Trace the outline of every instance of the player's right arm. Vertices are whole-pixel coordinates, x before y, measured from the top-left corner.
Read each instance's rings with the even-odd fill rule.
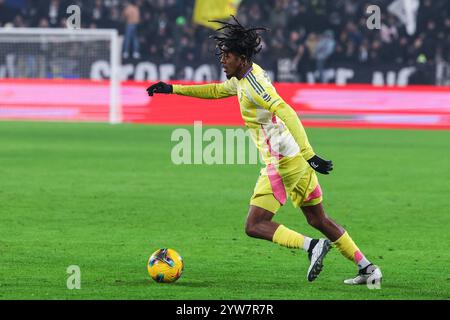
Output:
[[[153,96],[154,93],[174,94],[193,97],[205,99],[216,99],[225,98],[237,95],[237,85],[235,79],[231,79],[221,83],[217,83],[201,85],[172,85],[160,82],[151,86],[147,89],[149,96]]]
[[[283,121],[285,125],[300,148],[300,153],[313,169],[323,174],[328,174],[333,168],[332,161],[325,160],[316,155],[308,140],[306,132],[297,114],[278,94],[273,86],[269,81],[260,82],[252,75],[249,79],[251,99],[259,106],[269,111],[274,114]]]

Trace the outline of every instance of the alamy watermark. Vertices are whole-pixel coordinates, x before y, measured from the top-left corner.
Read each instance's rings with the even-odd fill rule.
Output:
[[[367,18],[366,25],[368,29],[373,30],[375,29],[380,30],[381,28],[381,10],[379,6],[375,5],[369,5],[366,10],[366,14],[371,15]]]
[[[220,164],[254,164],[263,163],[258,150],[252,140],[250,131],[241,128],[225,129],[225,133],[217,128],[209,128],[204,130],[201,121],[195,121],[193,128],[193,132],[184,128],[179,128],[173,131],[171,137],[171,142],[177,142],[173,147],[171,151],[171,159],[174,164],[179,165],[205,164],[209,165]]]
[[[69,276],[66,282],[66,285],[69,290],[77,289],[81,289],[81,271],[79,266],[77,265],[71,265],[67,267],[66,272]]]
[[[375,289],[381,289],[381,279],[379,278],[377,274],[371,274],[366,281],[367,288],[372,290]]]
[[[70,15],[67,19],[66,22],[66,27],[69,29],[77,30],[81,29],[81,8],[77,5],[71,5],[67,7],[66,13]]]
[[[201,121],[194,122],[193,130],[182,128],[175,129],[171,135],[171,141],[177,143],[172,147],[171,154],[172,163],[179,165],[228,165],[235,164],[242,165],[246,164],[250,165],[263,164],[270,158],[277,159],[282,159],[282,155],[293,156],[298,153],[298,146],[293,138],[283,125],[268,124],[263,127],[256,127],[249,129],[237,128],[220,130],[216,128],[208,128],[204,129]],[[260,146],[263,150],[259,150],[256,145]],[[278,161],[273,161],[276,165]]]

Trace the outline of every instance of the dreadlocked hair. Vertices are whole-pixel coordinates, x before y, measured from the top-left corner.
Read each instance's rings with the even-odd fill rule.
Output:
[[[254,56],[260,52],[262,48],[261,44],[262,40],[257,31],[268,31],[268,29],[263,27],[256,27],[247,29],[239,22],[235,16],[231,15],[235,23],[231,23],[217,20],[213,20],[210,22],[215,22],[223,25],[222,27],[216,30],[216,32],[221,32],[220,34],[211,36],[216,42],[218,51],[217,55],[221,55],[224,53],[233,52],[245,56],[249,61]]]

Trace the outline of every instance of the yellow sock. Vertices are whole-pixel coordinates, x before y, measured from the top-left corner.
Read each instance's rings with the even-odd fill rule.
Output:
[[[294,231],[289,229],[282,225],[280,225],[275,232],[273,238],[273,242],[289,248],[303,248],[304,246],[305,240],[305,236]]]
[[[365,257],[346,231],[339,239],[334,242],[335,246],[340,252],[343,256],[352,261],[358,265],[358,267],[363,268],[370,264],[370,263]]]

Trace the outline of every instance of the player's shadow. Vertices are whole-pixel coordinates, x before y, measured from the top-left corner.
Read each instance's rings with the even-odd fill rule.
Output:
[[[188,281],[182,281],[171,284],[171,285],[179,287],[184,287],[199,288],[203,288],[212,287],[215,285],[213,284],[215,283],[206,281],[204,282],[200,282],[194,281],[196,282]]]
[[[179,287],[201,288],[205,288],[214,286],[213,282],[206,281],[202,282],[196,281],[176,281],[178,282],[167,284],[161,284],[170,286]],[[151,285],[156,284],[153,280],[149,279],[141,279],[137,280],[116,280],[113,285],[122,286],[147,286]]]
[[[114,285],[121,286],[148,286],[153,281],[150,279],[140,279],[138,280],[130,280],[132,281],[126,280],[116,280],[114,281]]]

